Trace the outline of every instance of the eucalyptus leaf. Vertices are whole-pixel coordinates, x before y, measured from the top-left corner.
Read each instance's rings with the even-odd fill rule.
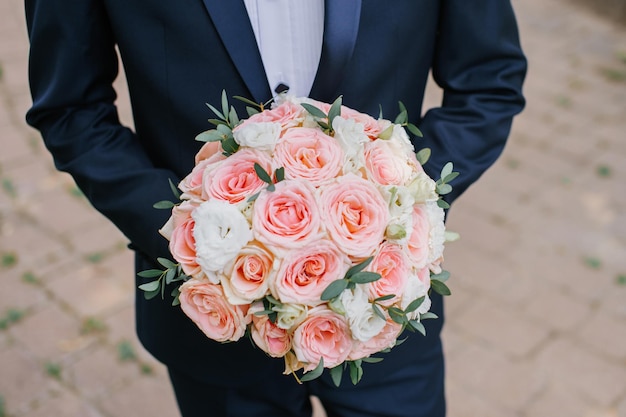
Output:
[[[253,314],[256,316],[260,316],[267,315],[275,313],[273,310],[265,310],[261,311],[258,311]]]
[[[441,208],[445,209],[449,209],[450,207],[450,206],[445,200],[441,199],[440,198],[437,202],[437,205]]]
[[[366,357],[362,358],[362,361],[366,363],[378,363],[384,360],[384,358],[376,357]]]
[[[423,134],[419,128],[415,125],[411,123],[408,123],[407,125],[407,129],[414,135],[421,138],[422,136],[423,138]]]
[[[443,282],[447,281],[450,277],[450,272],[445,270],[441,270],[443,271],[437,274],[434,274],[430,276],[431,281],[434,280],[435,280]]]
[[[254,165],[254,169],[258,177],[263,181],[268,184],[272,184],[272,180],[270,174],[262,167],[257,163],[255,161]]]
[[[163,266],[168,269],[174,269],[178,266],[175,263],[170,260],[166,258],[161,257],[157,257],[157,262]]]
[[[304,374],[300,379],[303,382],[305,382],[313,380],[319,377],[322,373],[324,368],[323,363],[323,358],[320,358],[320,361],[316,368],[313,370]]]
[[[226,119],[225,115],[209,103],[206,103],[207,107],[218,117],[223,120],[227,120]]]
[[[334,281],[330,284],[327,287],[323,292],[320,297],[322,301],[327,301],[332,299],[340,295],[347,287],[349,282],[344,279],[339,279]]]
[[[180,193],[177,187],[170,178],[168,178],[168,182],[171,190],[174,195],[177,199],[180,199]]]
[[[441,178],[444,178],[452,173],[453,169],[453,165],[452,162],[449,162],[445,164],[441,171]]]
[[[398,104],[400,112],[407,112],[407,111],[406,107],[402,101],[398,101]]]
[[[275,191],[275,185],[273,184],[269,184],[266,189],[267,189],[267,191],[271,192]]]
[[[416,153],[416,157],[419,163],[422,165],[426,164],[429,159],[430,159],[431,153],[431,149],[429,148],[423,148],[423,149]]]
[[[329,373],[330,373],[331,378],[335,386],[338,387],[340,386],[343,374],[343,365],[338,365],[338,366],[331,368]]]
[[[374,302],[378,302],[385,301],[395,298],[397,296],[394,294],[389,294],[382,296],[375,299],[374,298]]]
[[[253,202],[259,197],[260,193],[261,192],[258,192],[254,194],[247,199],[248,202]]]
[[[254,107],[255,108],[260,108],[260,107],[259,103],[257,103],[245,97],[241,96],[233,96],[233,98],[238,100],[244,102],[244,103]]]
[[[423,324],[420,322],[416,320],[410,320],[409,322],[409,326],[420,333],[425,336],[426,334],[426,330]]]
[[[168,269],[165,275],[165,283],[169,285],[176,276],[176,269]]]
[[[385,140],[389,140],[391,137],[393,133],[394,127],[394,125],[392,124],[382,131],[378,136],[379,139]]]
[[[395,307],[391,307],[387,309],[387,310],[391,319],[395,322],[399,324],[405,324],[407,320],[405,315],[403,311]]]
[[[246,110],[247,114],[249,117],[259,113],[259,112],[260,111],[255,108],[248,106],[246,106]]]
[[[349,281],[359,284],[374,282],[380,279],[381,275],[375,272],[366,271],[362,271],[352,275],[349,279]]]
[[[444,178],[442,178],[442,180],[444,183],[448,183],[455,179],[455,178],[459,176],[459,172],[452,172],[452,173],[448,175]]]
[[[213,129],[202,132],[195,137],[195,140],[201,142],[214,142],[221,141],[222,139],[222,134],[218,131],[214,129]]]
[[[386,317],[379,306],[375,304],[372,304],[372,308],[375,314],[382,319],[386,321],[387,319]]]
[[[346,273],[345,278],[348,279],[355,274],[359,272],[364,270],[372,261],[374,257],[369,257],[362,262],[358,264],[351,267]]]
[[[207,120],[209,121],[208,122],[216,126],[221,125],[227,124],[227,122],[223,120],[219,119],[211,118]]]
[[[222,90],[221,99],[222,111],[222,113],[225,117],[229,112],[229,108],[227,95],[225,90]]]
[[[146,292],[150,292],[158,290],[160,285],[160,281],[159,280],[155,280],[141,285],[140,284],[138,288]]]
[[[440,317],[434,313],[430,312],[427,312],[420,315],[420,320],[436,319]]]
[[[403,125],[403,124],[407,123],[408,118],[408,114],[406,110],[405,108],[405,110],[401,111],[396,118],[394,122],[396,124],[398,124]]]
[[[321,110],[315,106],[307,103],[301,103],[301,106],[305,108],[305,110],[313,116],[322,119],[327,117],[327,115]]]
[[[143,278],[154,278],[160,276],[161,276],[164,271],[156,269],[149,269],[151,270],[146,270],[140,271],[137,275]]]
[[[223,153],[227,156],[231,155],[236,152],[239,148],[239,144],[231,137],[230,137],[223,140],[222,141],[222,147],[224,151]]]
[[[237,113],[235,108],[231,106],[231,108],[229,114],[229,121],[231,126],[234,127],[238,125],[240,121]]]
[[[171,209],[177,205],[171,201],[163,200],[153,204],[153,208],[158,209]]]
[[[159,289],[152,291],[148,292],[144,292],[144,297],[146,300],[150,300],[154,298],[160,294],[160,289]]]
[[[276,182],[280,182],[284,180],[285,178],[285,168],[283,167],[279,167],[275,172]]]
[[[405,313],[410,313],[416,310],[422,305],[425,300],[424,296],[412,301],[405,309]]]
[[[231,137],[232,135],[232,128],[226,124],[221,124],[216,127],[216,130],[222,134],[224,138],[225,137]]]
[[[332,126],[332,123],[335,117],[340,116],[341,112],[342,98],[342,96],[339,96],[332,104],[328,114],[328,122],[329,126]]]
[[[452,187],[448,184],[438,184],[436,187],[436,192],[440,195],[444,195],[448,194],[452,191]]]
[[[360,360],[350,361],[349,363],[351,382],[352,380],[353,385],[356,385],[361,379],[363,375],[362,364],[361,366],[362,361]]]
[[[437,280],[431,280],[431,288],[437,293],[441,295],[446,296],[451,295],[451,291],[450,290],[445,283],[442,282]]]

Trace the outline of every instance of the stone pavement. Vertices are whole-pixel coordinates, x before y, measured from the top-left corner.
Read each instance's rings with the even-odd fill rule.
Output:
[[[523,42],[531,64],[526,90],[528,109],[516,120],[511,140],[499,162],[457,202],[450,215],[449,228],[461,233],[462,240],[449,246],[446,253],[454,295],[447,302],[448,321],[445,330],[450,417],[626,417],[626,186],[626,62],[626,31],[562,0],[515,0]],[[88,205],[67,175],[56,172],[36,132],[24,125],[24,114],[30,103],[27,82],[27,43],[20,0],[0,1],[0,333],[0,416],[119,417],[175,416],[177,412],[163,367],[142,350],[134,336],[131,255],[125,248],[125,239]],[[123,120],[130,123],[128,102],[123,93],[119,103]],[[428,103],[435,103],[439,93],[432,91]]]

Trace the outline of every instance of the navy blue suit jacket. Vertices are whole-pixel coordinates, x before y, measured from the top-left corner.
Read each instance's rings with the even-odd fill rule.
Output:
[[[172,198],[167,179],[176,182],[190,171],[200,143],[194,141],[195,135],[208,128],[206,102],[217,103],[223,88],[231,95],[247,96],[261,103],[272,97],[243,1],[229,0],[25,0],[31,47],[29,76],[34,104],[26,116],[29,124],[39,129],[58,169],[69,172],[95,208],[109,218],[127,236],[137,253],[137,268],[146,269],[157,256],[168,256],[167,243],[157,232],[170,214],[152,208],[153,202]],[[521,87],[527,65],[519,44],[515,19],[508,0],[326,0],[323,54],[310,97],[328,102],[343,94],[345,105],[377,116],[381,105],[386,118],[396,117],[399,99],[406,105],[412,122],[420,127],[425,137],[416,141],[416,148],[430,147],[434,154],[425,169],[436,178],[444,163],[452,161],[460,175],[448,200],[453,201],[493,163],[502,150],[510,129],[512,117],[523,108]],[[137,297],[138,335],[149,351],[167,364],[184,369],[200,378],[237,384],[248,369],[261,377],[269,367],[282,368],[280,361],[269,361],[247,341],[225,346],[208,341],[170,301]],[[366,369],[364,381],[402,364],[408,355],[415,358],[432,349],[439,349],[439,336],[442,320],[429,321],[428,337],[414,336],[391,352],[382,363]],[[116,94],[111,84],[118,74],[117,46],[123,62],[132,101],[135,131],[120,125],[115,105]],[[444,91],[443,104],[421,116],[424,88],[430,71]],[[436,296],[434,310],[442,316],[440,301]]]

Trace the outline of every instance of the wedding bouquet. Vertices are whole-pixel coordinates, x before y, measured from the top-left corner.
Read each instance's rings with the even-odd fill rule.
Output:
[[[341,97],[331,105],[306,98],[281,97],[269,109],[247,100],[249,117],[241,121],[223,93],[221,110],[209,105],[216,118],[208,120],[217,127],[200,134],[196,139],[206,142],[196,156],[194,169],[179,184],[179,203],[159,202],[154,207],[173,209],[170,219],[160,231],[167,240],[175,263],[161,257],[158,261],[167,269],[142,271],[139,276],[156,279],[140,286],[148,299],[163,293],[167,284],[175,283],[174,300],[207,337],[219,342],[237,341],[246,335],[270,357],[285,358],[285,373],[305,372],[298,380],[311,380],[328,368],[337,386],[346,367],[354,384],[362,377],[362,362],[380,361],[370,356],[393,348],[404,329],[424,333],[423,320],[437,317],[430,311],[430,289],[447,296],[451,292],[444,283],[450,275],[441,268],[446,233],[444,223],[445,202],[440,196],[451,191],[449,182],[457,176],[449,162],[443,169],[439,181],[432,180],[421,167],[430,154],[426,148],[416,154],[405,128],[419,136],[419,130],[409,122],[404,106],[395,122],[370,116],[341,105]]]

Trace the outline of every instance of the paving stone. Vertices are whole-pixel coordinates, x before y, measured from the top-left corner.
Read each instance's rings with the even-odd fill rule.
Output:
[[[473,393],[469,392],[462,387],[453,382],[448,382],[446,386],[447,416],[452,417],[495,417],[508,416],[513,417],[521,415],[509,409],[504,409],[496,405]]]
[[[89,233],[84,233],[84,231],[78,230],[68,233],[69,244],[79,253],[83,256],[95,256],[99,254],[109,257],[109,253],[113,251],[116,252],[121,248],[125,248],[128,241],[120,231],[110,222],[106,218],[102,217],[100,221],[92,225],[89,229]]]
[[[558,338],[540,352],[535,363],[536,368],[542,373],[543,378],[547,379],[549,385],[561,385],[566,389],[587,402],[598,407],[609,407],[625,392],[626,370],[623,364],[609,361],[599,357],[591,351],[581,348],[578,343],[562,338]]]
[[[539,397],[530,402],[526,412],[525,416],[530,417],[563,416],[572,417],[590,417],[593,407],[574,391],[563,385],[555,381],[544,390]]]
[[[49,363],[60,363],[68,357],[68,355],[86,347],[93,342],[92,338],[80,335],[81,322],[77,320],[54,304],[50,304],[45,307],[30,314],[20,321],[20,325],[8,328],[13,337],[19,341],[21,347],[40,360],[42,364]]]
[[[99,403],[100,407],[112,416],[118,417],[127,416],[174,416],[178,415],[178,411],[174,396],[171,388],[168,384],[164,384],[162,379],[154,378],[147,376],[135,379],[127,386],[121,387]]]
[[[52,397],[40,403],[32,410],[20,417],[49,417],[53,416],[64,417],[106,417],[94,407],[91,404],[75,394],[64,389]]]
[[[30,271],[16,267],[11,269],[0,268],[0,272],[2,275],[2,289],[0,292],[0,317],[3,317],[7,309],[14,309],[19,311],[26,312],[31,309],[46,302],[47,296],[44,289],[40,283],[27,283],[24,278],[25,274],[30,274]]]
[[[518,361],[505,357],[500,351],[475,343],[466,346],[464,350],[448,359],[447,372],[449,380],[453,381],[465,390],[500,408],[514,410],[521,410],[539,394],[544,388],[546,380],[534,366],[524,361]]]
[[[590,305],[570,296],[563,294],[561,290],[548,283],[542,286],[542,291],[537,291],[525,306],[524,311],[538,322],[548,325],[551,329],[564,332],[570,330],[581,327],[591,314],[591,309]]]
[[[2,117],[0,117],[0,144],[2,151],[0,154],[0,163],[4,167],[9,166],[16,161],[22,160],[23,161],[27,159],[32,152],[32,149],[29,145],[28,141],[23,138],[23,133],[11,125],[2,125]],[[6,167],[2,173],[3,179],[12,177],[5,172]],[[0,111],[4,110],[0,106]]]
[[[626,362],[626,321],[622,319],[617,319],[610,315],[602,311],[598,311],[582,322],[579,330],[584,336],[581,341],[594,351],[606,355],[619,361]],[[626,380],[623,385],[626,389]],[[626,378],[626,371],[624,374]]]
[[[109,276],[109,270],[103,265],[93,265],[87,264],[80,268],[69,272],[50,283],[48,287],[58,298],[67,304],[82,317],[96,316],[111,311],[117,307],[125,305],[132,297],[115,283]]]

